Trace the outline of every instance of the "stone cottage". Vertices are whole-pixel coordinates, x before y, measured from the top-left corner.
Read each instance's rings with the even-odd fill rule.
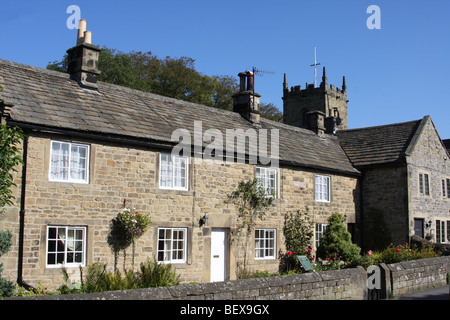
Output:
[[[450,243],[450,166],[449,153],[440,137],[430,117],[426,115],[423,119],[407,122],[381,126],[341,131],[336,132],[341,145],[353,164],[361,173],[361,243],[365,248],[372,249],[381,248],[392,243],[396,244],[408,242],[412,234],[430,240],[436,243]]]
[[[224,202],[240,181],[259,177],[264,187],[275,192],[275,200],[265,218],[255,225],[248,250],[250,270],[277,271],[279,266],[279,253],[285,251],[282,229],[286,212],[308,209],[316,226],[314,246],[318,243],[329,216],[336,212],[344,214],[350,230],[356,235],[359,216],[359,170],[355,169],[334,135],[326,135],[320,130],[301,128],[260,118],[258,109],[259,95],[255,92],[251,72],[240,73],[241,83],[240,90],[234,97],[234,112],[220,110],[97,81],[99,49],[81,32],[76,46],[69,50],[69,73],[61,73],[0,60],[1,121],[9,126],[19,126],[27,135],[21,148],[24,162],[15,177],[15,203],[0,219],[0,228],[13,231],[13,245],[10,252],[1,258],[5,268],[3,275],[23,285],[35,286],[40,282],[50,289],[62,284],[62,265],[76,281],[79,267],[84,268],[95,262],[105,262],[110,268],[131,268],[131,249],[115,251],[109,240],[112,222],[125,203],[141,212],[150,214],[152,221],[150,227],[138,240],[135,247],[135,266],[148,258],[174,265],[183,282],[209,282],[235,278],[242,248],[232,241],[231,234],[236,228],[237,207]],[[309,122],[319,124],[321,117],[312,117]],[[180,145],[183,152],[174,152]]]

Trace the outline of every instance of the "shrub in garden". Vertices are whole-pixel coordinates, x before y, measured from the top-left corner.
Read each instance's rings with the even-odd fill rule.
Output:
[[[369,250],[366,255],[362,256],[359,262],[360,265],[366,268],[371,265],[383,263],[387,264],[396,263],[403,261],[415,260],[436,257],[440,255],[433,247],[429,245],[425,245],[420,249],[416,247],[412,248],[406,243],[403,245],[399,245],[395,246],[391,244],[386,248],[380,251],[375,251]]]
[[[294,213],[290,212],[286,213],[283,231],[285,239],[285,245],[287,252],[280,255],[281,262],[280,265],[280,270],[283,272],[289,272],[292,270],[300,271],[300,264],[295,256],[300,255],[305,255],[309,258],[311,258],[311,245],[313,233],[313,223],[309,214],[308,207],[303,214],[300,210]]]
[[[338,213],[334,213],[328,220],[328,226],[320,240],[320,244],[316,253],[318,258],[325,260],[328,258],[329,260],[336,259],[333,261],[340,260],[350,263],[357,262],[360,258],[359,251],[360,253],[360,248],[351,242],[351,236],[344,224],[344,217]]]
[[[61,294],[86,293],[120,290],[127,290],[152,287],[169,286],[179,285],[179,277],[170,264],[160,264],[154,260],[147,259],[146,263],[141,263],[139,272],[135,272],[131,270],[126,270],[123,274],[117,270],[112,272],[107,270],[107,265],[103,263],[94,263],[89,266],[85,277],[81,274],[80,283],[72,283],[68,277],[67,272],[63,269],[65,283],[58,288],[58,292]]]
[[[176,274],[175,270],[173,269],[171,264],[163,264],[159,263],[155,260],[146,259],[148,260],[144,263],[141,263],[140,268],[140,272],[138,282],[140,288],[154,287],[167,286],[174,286],[180,284],[180,276]]]
[[[5,296],[7,297],[12,295],[15,288],[15,284],[12,282],[1,277],[3,269],[3,266],[0,262],[0,297],[4,297]],[[8,252],[11,245],[11,241],[12,235],[10,231],[3,231],[1,232],[0,233],[0,257],[4,254]]]

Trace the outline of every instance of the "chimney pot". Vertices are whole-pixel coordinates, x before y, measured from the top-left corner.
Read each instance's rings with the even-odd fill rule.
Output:
[[[84,39],[83,43],[90,44],[91,44],[92,32],[90,31],[85,31],[84,34]]]
[[[83,43],[84,41],[85,34],[86,28],[86,24],[87,24],[86,20],[82,19],[80,19],[79,22],[78,30],[77,41],[76,45],[79,45]]]

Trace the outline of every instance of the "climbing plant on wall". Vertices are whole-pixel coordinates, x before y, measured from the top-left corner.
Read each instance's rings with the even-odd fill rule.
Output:
[[[242,181],[238,183],[238,188],[228,196],[228,202],[237,206],[238,212],[236,223],[236,229],[233,233],[234,238],[239,240],[242,246],[238,246],[239,252],[241,252],[242,262],[238,262],[238,273],[243,273],[247,272],[248,259],[247,255],[250,236],[256,225],[258,220],[263,220],[266,213],[274,200],[274,192],[265,189],[262,185],[259,179],[256,178],[249,181]]]

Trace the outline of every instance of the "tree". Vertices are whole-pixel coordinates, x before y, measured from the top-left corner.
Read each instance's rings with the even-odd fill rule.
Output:
[[[243,249],[242,262],[238,261],[238,276],[248,273],[247,267],[248,263],[247,255],[250,236],[256,225],[256,220],[263,220],[266,212],[274,201],[274,191],[269,192],[263,187],[259,178],[248,181],[240,181],[237,189],[228,196],[228,202],[235,204],[238,209],[238,214],[236,224],[236,230],[233,235],[238,240],[238,251]],[[239,245],[242,241],[242,246]]]
[[[98,80],[156,94],[231,111],[233,104],[232,95],[238,91],[238,82],[236,78],[228,75],[204,75],[196,70],[194,59],[187,57],[176,58],[168,57],[160,59],[150,52],[140,52],[133,51],[125,53],[102,46],[99,56],[99,67],[101,71]],[[283,115],[272,103],[266,104],[260,103],[260,112],[262,117],[276,121],[280,121]],[[61,61],[53,61],[47,65],[47,69],[63,72],[67,72],[68,58],[67,53]]]
[[[262,117],[272,120],[276,121],[280,121],[281,120],[283,115],[279,109],[273,104],[271,103],[267,104],[263,103],[260,103],[260,113]]]
[[[320,240],[320,244],[316,253],[319,258],[325,259],[331,257],[335,257],[349,263],[356,261],[360,258],[359,253],[361,249],[356,245],[351,242],[351,236],[344,224],[344,218],[340,213],[335,213],[328,218],[328,225]]]
[[[6,209],[5,207],[13,204],[14,196],[11,189],[17,185],[14,182],[13,172],[17,172],[16,166],[23,163],[20,154],[19,146],[23,137],[22,131],[18,128],[10,128],[2,124],[0,126],[0,214],[4,213]],[[12,235],[10,231],[0,231],[0,257],[9,251],[11,244]],[[14,287],[14,283],[2,278],[3,265],[0,263],[0,296],[9,296],[12,294]],[[0,91],[2,91],[1,86]]]

